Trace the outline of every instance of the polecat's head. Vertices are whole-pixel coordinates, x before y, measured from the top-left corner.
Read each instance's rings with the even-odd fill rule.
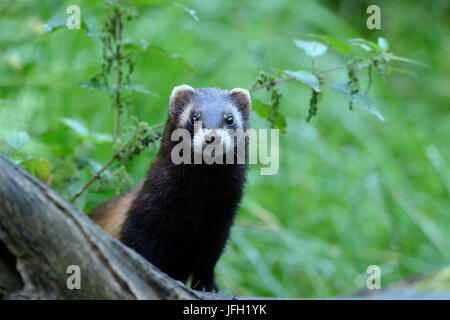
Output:
[[[230,133],[239,129],[244,131],[248,129],[249,117],[251,109],[251,97],[249,91],[241,88],[236,88],[230,91],[213,88],[203,88],[195,89],[187,85],[181,85],[174,88],[171,95],[169,105],[170,109],[169,114],[169,118],[174,128],[180,128],[188,130],[191,134],[194,150],[203,150],[207,147],[213,145],[221,145],[224,153],[231,152],[233,144],[231,142],[233,138]]]

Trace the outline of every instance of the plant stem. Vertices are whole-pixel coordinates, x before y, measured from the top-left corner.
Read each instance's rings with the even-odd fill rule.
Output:
[[[282,83],[291,81],[295,80],[295,77],[285,77],[287,78],[282,78],[274,81],[273,83],[269,83],[250,89],[249,92],[254,92],[268,87],[274,84],[277,85]],[[326,69],[314,71],[313,73],[316,74],[321,74],[330,72],[346,68],[346,65],[340,65],[338,66]],[[371,61],[369,60],[365,61],[363,61],[356,65],[358,66],[366,64]],[[314,68],[313,64],[311,68]]]
[[[319,74],[320,74],[334,71],[342,69],[345,69],[346,67],[346,65],[339,65],[341,66],[337,66],[332,68],[320,70],[314,73]]]
[[[279,84],[290,81],[295,80],[295,77],[286,77],[288,78],[283,78],[273,81],[275,82],[270,83],[255,87],[249,90],[249,92],[254,92],[268,87],[274,84],[276,85]]]
[[[78,191],[71,197],[69,201],[72,202],[78,198],[93,182],[100,178],[101,174],[111,165],[114,160],[118,158],[119,153],[115,152],[113,156],[107,161],[99,171],[95,174],[81,187],[79,191]]]
[[[102,168],[91,177],[70,199],[69,201],[72,202],[78,198],[91,184],[101,177],[101,176],[112,164],[115,160],[119,158],[122,151],[129,147],[130,144],[136,136],[137,132],[136,132],[118,151],[115,151],[111,158],[104,164]],[[164,123],[161,123],[150,127],[150,131],[151,131],[155,130],[164,126]]]
[[[115,53],[116,57],[116,68],[117,66],[116,75],[116,82],[115,103],[114,101],[115,107],[114,130],[114,137],[113,141],[114,141],[113,153],[115,154],[117,151],[117,145],[119,126],[119,122],[121,103],[120,89],[121,81],[121,47],[120,43],[121,37],[121,14],[119,8],[115,8],[115,36],[116,48]],[[119,1],[117,0],[116,3],[119,4]]]

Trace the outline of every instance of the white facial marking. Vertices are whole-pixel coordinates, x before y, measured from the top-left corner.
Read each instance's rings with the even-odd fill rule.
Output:
[[[237,128],[243,128],[243,120],[241,112],[238,109],[234,104],[229,104],[229,108],[232,112],[233,118],[237,125]]]
[[[200,152],[201,153],[203,149],[203,145],[205,138],[205,130],[202,128],[198,128],[194,135],[193,140],[194,152],[196,153]]]

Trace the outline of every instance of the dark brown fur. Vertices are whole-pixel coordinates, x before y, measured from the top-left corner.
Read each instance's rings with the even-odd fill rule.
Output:
[[[155,160],[151,165],[145,181],[136,187],[114,198],[94,209],[90,216],[111,235],[118,238],[143,256],[161,270],[177,280],[184,281],[192,274],[192,288],[210,291],[218,291],[214,276],[214,267],[224,249],[242,195],[246,169],[246,164],[233,164],[174,164],[171,160],[170,153],[176,142],[170,140],[171,134],[178,126],[179,115],[190,102],[196,107],[191,111],[202,116],[203,126],[207,128],[231,128],[230,124],[225,123],[224,116],[230,103],[237,107],[245,123],[241,129],[247,129],[251,104],[248,93],[232,92],[211,88],[204,88],[172,94],[169,117],[166,123],[159,152]],[[193,123],[187,122],[185,128],[193,134]]]

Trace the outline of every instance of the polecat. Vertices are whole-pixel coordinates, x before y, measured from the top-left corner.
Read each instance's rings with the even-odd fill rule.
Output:
[[[191,285],[193,289],[205,291],[218,291],[214,276],[214,267],[224,249],[243,191],[246,174],[246,163],[238,158],[237,148],[245,144],[245,158],[247,154],[247,139],[239,139],[232,145],[229,131],[238,129],[247,130],[251,105],[251,97],[247,90],[238,88],[228,91],[215,88],[206,88],[194,89],[186,84],[174,88],[170,97],[168,121],[166,121],[160,149],[148,172],[146,179],[134,188],[115,197],[95,208],[90,215],[104,230],[138,252],[158,268],[173,278],[185,282],[192,275]],[[193,155],[197,155],[212,143],[220,146],[223,152],[216,152],[215,156],[224,158],[232,154],[233,164],[224,163],[202,164],[187,163],[175,164],[172,160],[172,151],[178,142],[171,139],[172,133],[179,128],[189,131],[192,144]]]

